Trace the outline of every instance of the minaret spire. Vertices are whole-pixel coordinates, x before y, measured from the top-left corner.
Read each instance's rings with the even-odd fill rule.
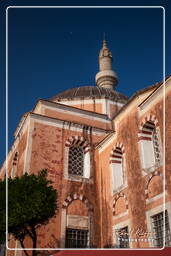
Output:
[[[107,43],[105,39],[103,39],[103,48],[107,48]]]
[[[107,42],[105,38],[105,34],[104,32],[104,37],[102,47],[99,54],[99,67],[100,71],[96,74],[96,85],[102,87],[113,89],[114,89],[117,83],[117,77],[116,73],[112,70],[112,54],[108,48],[107,46]]]
[[[104,31],[103,38],[103,48],[107,48],[106,35]]]

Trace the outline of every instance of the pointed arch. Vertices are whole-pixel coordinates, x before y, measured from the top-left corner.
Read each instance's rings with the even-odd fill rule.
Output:
[[[113,201],[113,208],[112,206],[113,215],[117,214],[116,213],[116,204],[119,199],[122,198],[125,200],[125,207],[127,211],[128,209],[128,200],[126,195],[124,194],[126,193],[120,192],[122,193],[118,193],[115,197]]]
[[[154,124],[156,128],[159,127],[159,123],[155,115],[151,114],[150,114],[146,116],[142,119],[142,120],[139,126],[139,133],[140,135],[143,130],[144,125],[149,122],[150,123],[154,123]]]
[[[109,163],[111,163],[115,161],[115,156],[117,158],[116,152],[120,152],[122,154],[126,153],[125,152],[125,150],[123,144],[119,142],[117,142],[115,146],[114,148],[113,146],[113,148],[110,155],[110,159]]]
[[[93,207],[89,200],[82,194],[80,193],[81,194],[77,193],[72,194],[68,195],[64,201],[62,206],[63,208],[67,208],[69,205],[70,204],[75,200],[80,200],[85,204],[89,211],[92,211],[93,209]]]
[[[150,183],[153,178],[153,177],[157,176],[161,177],[162,181],[163,179],[163,174],[160,172],[156,170],[157,171],[153,171],[149,176],[148,174],[145,185],[145,195],[147,200],[149,197],[149,189],[148,191],[149,185]]]
[[[81,136],[70,136],[67,140],[65,144],[65,147],[77,146],[81,146],[83,148],[84,154],[85,154],[90,151],[90,145],[86,140],[86,139]]]

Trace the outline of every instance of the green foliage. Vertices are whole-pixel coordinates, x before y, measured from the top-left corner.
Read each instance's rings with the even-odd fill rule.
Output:
[[[57,192],[52,186],[52,182],[47,179],[47,170],[43,170],[37,175],[33,174],[29,175],[27,173],[20,177],[17,177],[13,179],[9,178],[8,181],[8,232],[14,235],[14,237],[22,242],[26,236],[30,236],[33,241],[35,247],[37,238],[36,235],[36,230],[39,226],[47,224],[50,218],[54,216],[57,209]],[[5,218],[6,214],[5,209],[5,189],[6,181],[2,181],[0,184],[0,231],[3,232],[5,225]]]

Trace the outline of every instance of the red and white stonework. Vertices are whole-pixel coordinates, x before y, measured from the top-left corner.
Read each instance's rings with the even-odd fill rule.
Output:
[[[116,247],[142,248],[151,247],[162,247],[160,239],[161,234],[160,229],[163,225],[163,211],[166,216],[166,246],[171,245],[171,153],[170,137],[171,133],[171,75],[164,82],[160,82],[135,93],[130,99],[115,90],[117,82],[117,75],[112,69],[112,56],[104,40],[99,57],[100,70],[96,77],[96,86],[88,86],[73,88],[58,94],[49,100],[39,100],[33,110],[24,115],[16,130],[14,143],[0,172],[0,178],[4,179],[5,169],[12,178],[17,175],[37,173],[42,169],[48,169],[48,178],[53,181],[53,185],[58,192],[58,202],[59,210],[57,214],[48,225],[40,229],[38,239],[38,248],[88,247],[93,248]],[[14,248],[19,244],[13,240],[9,242],[9,248]],[[29,241],[25,242],[29,247]]]

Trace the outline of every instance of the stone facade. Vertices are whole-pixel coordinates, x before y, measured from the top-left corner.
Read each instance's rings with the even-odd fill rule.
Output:
[[[116,75],[111,80],[108,76],[105,83],[106,71],[105,66],[111,68],[111,63],[106,63],[106,58],[103,64],[104,73],[100,72],[103,90],[99,85],[99,94],[91,88],[83,88],[81,93],[77,95],[75,90],[75,96],[66,94],[58,95],[49,100],[39,100],[33,111],[24,115],[15,133],[15,140],[7,159],[0,171],[0,177],[4,178],[6,168],[10,177],[26,173],[38,173],[41,169],[48,168],[48,178],[53,181],[53,186],[57,189],[59,210],[55,218],[51,219],[50,223],[39,231],[38,248],[66,248],[67,232],[84,232],[86,246],[98,248],[109,247],[127,247],[134,248],[159,247],[156,243],[157,239],[154,234],[154,241],[148,235],[154,233],[152,225],[153,217],[164,211],[163,201],[168,214],[168,236],[170,240],[171,221],[171,176],[170,172],[171,160],[171,147],[168,139],[171,133],[170,109],[171,105],[171,77],[166,78],[165,85],[161,82],[138,92],[128,101],[125,96],[120,96],[110,87],[116,84]],[[125,229],[129,233],[118,237],[118,230]],[[15,248],[16,244],[13,240],[8,244],[10,248]],[[111,58],[109,55],[107,60],[111,62]],[[111,82],[108,87],[108,78]],[[71,163],[74,167],[72,170]]]

